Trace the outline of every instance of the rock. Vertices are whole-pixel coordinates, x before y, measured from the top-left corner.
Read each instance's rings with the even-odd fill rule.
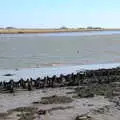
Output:
[[[78,116],[74,119],[77,120],[93,120],[93,118],[87,115],[81,115],[79,116]]]
[[[41,115],[45,115],[46,114],[46,110],[42,110],[42,109],[38,111],[37,114]]]

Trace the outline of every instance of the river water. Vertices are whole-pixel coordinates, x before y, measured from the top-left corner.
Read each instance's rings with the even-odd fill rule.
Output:
[[[8,69],[23,68],[44,67],[48,66],[69,65],[80,65],[93,64],[114,63],[119,63],[120,61],[120,31],[103,31],[99,32],[91,32],[65,33],[45,34],[13,34],[5,35],[1,34],[0,37],[0,69]]]
[[[0,81],[8,81],[11,79],[18,80],[22,78],[26,79],[32,77],[32,78],[43,77],[48,75],[49,76],[64,74],[75,73],[79,71],[83,71],[89,69],[111,68],[118,67],[120,66],[120,31],[102,31],[98,32],[83,32],[71,33],[39,34],[11,34],[7,35],[1,34],[0,37]],[[5,74],[12,74],[12,76],[5,76]]]

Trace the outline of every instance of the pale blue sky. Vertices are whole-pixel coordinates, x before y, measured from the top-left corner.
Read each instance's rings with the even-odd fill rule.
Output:
[[[85,27],[89,26],[108,27],[114,27],[120,28],[120,0],[0,0],[0,27],[8,26],[12,26],[21,28],[25,28],[27,27],[31,28],[35,27],[42,28],[48,27],[46,28],[52,28],[64,26],[71,27]]]

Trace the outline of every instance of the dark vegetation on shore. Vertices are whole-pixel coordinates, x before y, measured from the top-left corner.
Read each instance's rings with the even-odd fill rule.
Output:
[[[11,80],[8,82],[5,81],[1,82],[0,83],[0,92],[5,93],[5,92],[9,92],[11,93],[15,92],[20,89],[26,90],[30,91],[36,89],[49,88],[62,87],[75,86],[79,86],[79,88],[76,88],[76,92],[78,93],[78,97],[85,97],[94,96],[95,94],[98,95],[113,96],[111,95],[117,94],[117,92],[113,92],[113,88],[114,88],[120,84],[120,68],[118,67],[119,68],[108,69],[90,70],[88,70],[84,72],[78,72],[77,74],[71,73],[73,74],[64,75],[60,75],[60,77],[55,76],[55,75],[52,77],[44,77],[44,79],[42,79],[39,77],[36,79],[29,78],[26,80],[25,80],[21,78],[19,81]],[[86,94],[87,92],[88,94],[88,95]]]
[[[34,107],[20,107],[18,108],[7,111],[7,113],[0,113],[0,120],[6,120],[7,119],[8,120],[8,116],[14,113],[14,111],[18,119],[16,120],[34,120],[35,119],[35,115],[37,114],[38,109]]]
[[[69,97],[64,96],[60,96],[54,95],[55,96],[43,97],[39,103],[39,101],[37,102],[32,103],[35,104],[60,104],[65,103],[63,104],[67,103],[71,103],[73,100]]]

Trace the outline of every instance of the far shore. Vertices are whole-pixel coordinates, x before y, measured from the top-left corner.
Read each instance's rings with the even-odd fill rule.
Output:
[[[24,29],[20,28],[22,29],[13,28],[5,29],[1,28],[0,30],[0,34],[24,34],[39,33],[43,33],[41,34],[46,33],[57,33],[72,32],[84,32],[99,31],[120,31],[120,29],[115,28],[111,28],[107,29],[109,28],[103,28],[105,29],[101,28],[94,28],[90,29],[86,28],[71,28],[57,29],[30,29],[26,28]]]

